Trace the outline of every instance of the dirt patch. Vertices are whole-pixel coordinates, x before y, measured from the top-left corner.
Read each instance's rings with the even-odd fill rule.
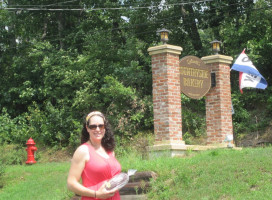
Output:
[[[257,133],[251,133],[245,136],[239,140],[238,140],[236,145],[242,147],[255,147],[264,146],[272,144],[272,130],[270,127],[270,129],[265,132],[265,133],[261,135]]]
[[[52,162],[69,162],[71,159],[73,155],[69,149],[56,149],[58,150],[46,148],[40,148],[42,149],[38,149],[36,156],[37,157],[37,161],[41,163]]]

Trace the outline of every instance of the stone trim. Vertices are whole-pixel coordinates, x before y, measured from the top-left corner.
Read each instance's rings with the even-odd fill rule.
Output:
[[[164,45],[162,45],[148,48],[149,55],[152,55],[164,53],[171,53],[175,54],[180,55],[182,50],[183,50],[182,47],[166,44]]]
[[[229,56],[221,55],[217,54],[219,55],[214,55],[203,57],[201,59],[205,64],[220,63],[231,64],[233,60],[233,58]]]

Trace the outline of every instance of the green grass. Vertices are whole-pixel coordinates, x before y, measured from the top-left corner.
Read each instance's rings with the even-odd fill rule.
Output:
[[[32,165],[23,165],[7,166],[4,178],[5,185],[0,191],[0,199],[17,200],[29,200],[33,199],[46,200],[53,200],[70,199],[67,197],[71,196],[71,193],[67,191],[66,182],[68,172],[69,168],[69,163],[51,163],[41,164],[37,163]]]
[[[271,195],[272,187],[272,147],[265,148],[249,148],[241,150],[225,149],[221,149],[199,152],[192,157],[182,158],[161,158],[149,161],[141,161],[135,154],[126,159],[122,160],[123,169],[135,168],[139,170],[150,170],[155,171],[158,175],[157,180],[152,182],[152,188],[148,195],[148,199],[161,200],[219,200],[225,200],[229,199],[242,200],[250,199],[251,200],[260,199],[264,200],[268,199],[272,199]]]
[[[148,194],[148,199],[155,200],[228,200],[251,200],[260,199],[262,200],[271,199],[272,181],[272,146],[265,148],[247,148],[242,150],[224,149],[211,150],[200,152],[184,158],[167,158],[163,157],[151,160],[143,160],[139,154],[135,153],[130,153],[124,154],[119,160],[122,165],[123,171],[133,168],[141,171],[152,170],[158,174],[158,178],[152,182],[152,188]],[[0,199],[7,199],[11,200],[16,199],[27,200],[31,199],[50,200],[54,199],[65,200],[69,199],[73,195],[66,188],[66,180],[70,164],[66,163],[56,163],[36,164],[29,166],[24,165],[8,166],[4,177],[5,186],[0,191]]]

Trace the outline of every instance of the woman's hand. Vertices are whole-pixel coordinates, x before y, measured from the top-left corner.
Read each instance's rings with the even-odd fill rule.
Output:
[[[106,187],[107,182],[106,182],[98,189],[100,190],[96,191],[96,198],[102,199],[106,199],[111,197],[115,195],[115,192],[118,190],[107,190]]]

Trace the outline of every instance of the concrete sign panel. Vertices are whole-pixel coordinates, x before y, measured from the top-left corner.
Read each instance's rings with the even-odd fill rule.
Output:
[[[183,93],[187,96],[194,99],[199,99],[204,96],[205,96],[208,91],[210,90],[211,84],[211,75],[210,70],[204,63],[200,58],[193,56],[186,56],[180,60],[180,72],[181,92]]]

